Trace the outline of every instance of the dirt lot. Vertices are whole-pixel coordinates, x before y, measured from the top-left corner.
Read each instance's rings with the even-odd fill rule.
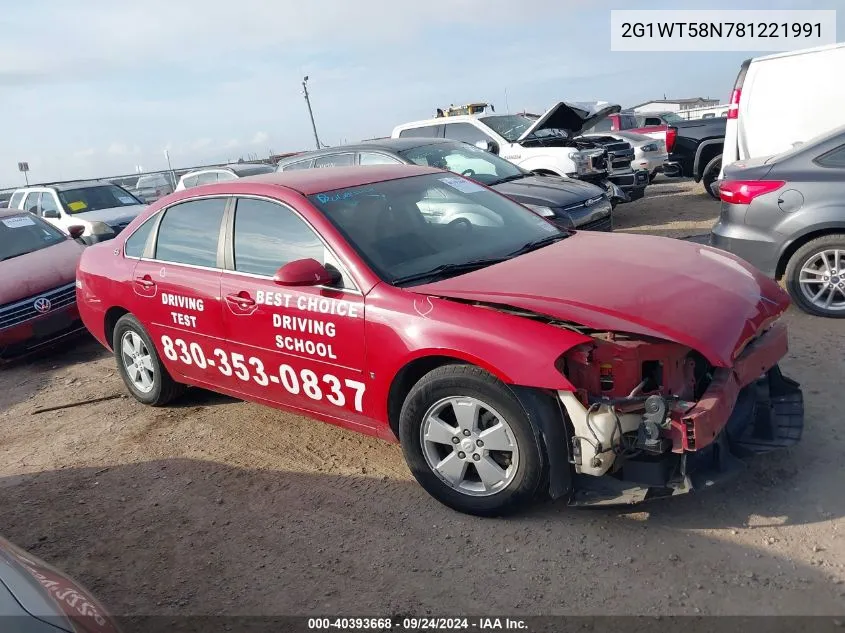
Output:
[[[806,425],[803,443],[788,452],[760,460],[734,484],[698,495],[622,510],[574,510],[555,503],[507,520],[483,520],[456,514],[435,503],[412,480],[397,446],[254,405],[193,391],[171,409],[150,409],[125,398],[34,416],[34,408],[124,392],[111,357],[88,340],[0,372],[0,533],[80,579],[117,614],[516,614],[845,614],[845,432],[841,410],[845,380],[845,321],[815,319],[790,311],[791,353],[783,368],[805,387]],[[657,181],[644,200],[618,208],[618,226],[624,230],[678,236],[706,233],[719,207],[690,183]]]

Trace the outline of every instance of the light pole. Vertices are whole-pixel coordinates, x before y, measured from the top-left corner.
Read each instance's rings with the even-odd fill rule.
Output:
[[[175,174],[173,171],[170,159],[169,150],[165,149],[164,154],[168,165],[169,175],[174,187],[176,183],[176,179]]]
[[[307,82],[309,78],[308,76],[305,76],[302,82],[303,90],[304,97],[307,105],[310,118],[314,135],[317,150],[321,149],[321,146],[317,132],[313,113],[307,88]]]

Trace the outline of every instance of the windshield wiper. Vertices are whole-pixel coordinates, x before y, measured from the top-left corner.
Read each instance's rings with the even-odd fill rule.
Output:
[[[498,179],[488,183],[488,186],[491,186],[521,179],[528,177],[529,174],[525,174],[519,173],[521,174],[516,174]]]
[[[509,257],[515,257],[539,249],[566,238],[572,234],[567,232],[549,236],[541,239],[531,241],[527,243],[520,248],[510,254]]]
[[[478,269],[505,261],[508,257],[482,259],[461,263],[444,264],[427,271],[408,275],[394,279],[393,284],[407,283],[420,280],[439,277],[455,273],[463,273]]]

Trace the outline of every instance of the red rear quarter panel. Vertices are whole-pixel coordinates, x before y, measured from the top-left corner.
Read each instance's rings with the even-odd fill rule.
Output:
[[[107,340],[105,329],[105,318],[107,310],[112,307],[127,308],[127,299],[133,291],[131,284],[132,274],[136,261],[122,256],[122,238],[118,244],[117,238],[108,242],[96,244],[87,248],[80,259],[77,270],[77,303],[81,319],[88,330],[100,343],[111,350],[111,341]],[[116,249],[120,249],[118,254],[113,253]]]

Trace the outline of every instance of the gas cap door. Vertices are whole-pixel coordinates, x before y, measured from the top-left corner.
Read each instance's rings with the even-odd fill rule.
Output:
[[[800,192],[794,189],[788,189],[779,194],[777,202],[780,210],[786,213],[791,213],[796,211],[802,207],[804,202],[804,197]]]

